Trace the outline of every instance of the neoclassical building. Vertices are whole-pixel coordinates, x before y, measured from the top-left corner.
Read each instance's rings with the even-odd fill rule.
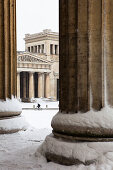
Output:
[[[18,52],[17,57],[17,96],[18,98],[27,99],[42,97],[48,98],[50,97],[56,100],[60,99],[59,98],[59,49],[59,34],[50,30],[46,29],[47,30],[43,30],[43,32],[35,34],[26,34],[24,39],[25,41],[25,52]]]

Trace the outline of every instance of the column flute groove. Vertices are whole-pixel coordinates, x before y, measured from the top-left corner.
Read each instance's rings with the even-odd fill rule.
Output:
[[[92,105],[91,107],[96,110],[99,110],[103,107],[102,102],[102,91],[103,87],[102,76],[102,0],[98,0],[92,1],[94,0],[89,0],[89,25],[88,23],[89,30],[89,67],[90,81],[90,85],[92,96]],[[96,10],[96,14],[95,12]]]

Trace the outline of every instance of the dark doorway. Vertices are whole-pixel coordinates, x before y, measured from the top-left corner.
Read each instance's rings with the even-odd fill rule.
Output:
[[[29,73],[27,72],[21,72],[20,75],[20,98],[29,98]]]
[[[38,73],[34,73],[34,97],[37,98],[38,98]]]
[[[20,98],[24,97],[23,96],[23,72],[21,72],[20,75]]]

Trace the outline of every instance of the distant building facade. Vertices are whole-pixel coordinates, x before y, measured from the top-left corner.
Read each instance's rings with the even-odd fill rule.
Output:
[[[27,99],[42,97],[48,98],[52,98],[56,100],[60,99],[59,98],[59,34],[50,30],[46,29],[47,30],[43,30],[43,32],[35,34],[26,34],[24,39],[25,41],[25,52],[18,52],[17,55],[17,96],[18,98]]]

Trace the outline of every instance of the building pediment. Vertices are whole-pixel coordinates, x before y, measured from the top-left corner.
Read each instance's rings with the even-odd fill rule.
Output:
[[[39,57],[28,54],[20,54],[22,55],[18,55],[17,60],[17,62],[21,62],[34,63],[50,63],[46,60],[42,59]]]

